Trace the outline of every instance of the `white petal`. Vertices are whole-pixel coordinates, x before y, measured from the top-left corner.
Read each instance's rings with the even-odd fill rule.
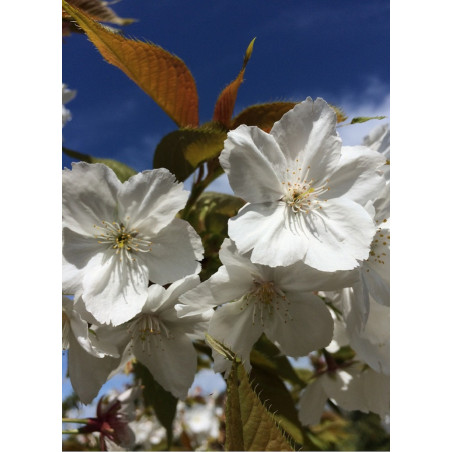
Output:
[[[238,267],[229,267],[221,266],[218,271],[207,280],[194,289],[181,296],[180,301],[186,305],[181,311],[181,315],[192,315],[203,311],[208,307],[214,307],[239,298],[249,291],[252,285],[252,278],[249,273]]]
[[[389,124],[382,124],[384,125],[379,125],[372,129],[370,133],[363,139],[363,145],[368,147],[382,154],[386,159],[390,159],[390,133]]]
[[[63,200],[63,225],[68,227],[81,234],[93,235],[93,224],[99,225],[102,220],[113,221],[115,212],[117,208],[117,194],[121,184],[112,170],[103,164],[89,164],[84,162],[72,163],[72,171],[65,169],[62,176],[63,186],[62,198]]]
[[[341,157],[332,175],[330,175],[328,185],[330,189],[327,194],[330,199],[344,196],[364,206],[368,200],[373,200],[382,191],[386,184],[381,169],[385,162],[385,158],[377,152],[363,146],[346,146],[342,148]]]
[[[243,301],[239,301],[226,304],[218,308],[215,312],[211,320],[208,331],[210,335],[230,349],[240,357],[245,363],[249,365],[249,356],[254,343],[258,340],[262,333],[263,329],[259,320],[254,321],[253,316],[253,303],[247,304]]]
[[[362,270],[364,290],[365,290],[379,303],[385,306],[390,306],[390,286],[389,281],[382,278],[380,274],[367,264],[367,262],[364,262]],[[385,264],[389,263],[389,259],[385,260]],[[386,266],[389,268],[389,265]]]
[[[344,198],[329,199],[320,210],[316,210],[304,217],[303,228],[308,238],[308,249],[304,261],[308,265],[322,271],[350,270],[358,266],[358,260],[365,260],[369,254],[371,241],[375,233],[375,227],[373,221],[363,207],[356,203]]]
[[[181,296],[190,290],[196,288],[200,283],[200,279],[198,275],[189,275],[171,284],[166,290],[165,299],[165,303],[162,303],[158,308],[157,307],[155,311],[163,314],[166,310],[174,314],[174,307],[177,302]],[[175,320],[178,318],[174,315],[170,317]]]
[[[149,270],[149,279],[153,282],[163,285],[180,279],[190,274],[198,274],[201,268],[199,261],[203,257],[203,249],[201,239],[188,222],[175,218],[171,223],[160,231],[152,240],[151,251],[148,253],[143,253],[142,258],[146,263]]]
[[[280,304],[279,310],[274,310],[272,316],[265,320],[264,332],[270,340],[278,343],[280,349],[283,353],[294,357],[298,357],[306,355],[310,352],[327,346],[330,343],[333,336],[333,320],[328,309],[322,300],[318,297],[312,294],[303,292],[298,294],[297,299],[287,299],[285,303]]]
[[[71,341],[68,353],[68,370],[72,386],[82,402],[86,404],[90,403],[97,394],[102,386],[107,380],[111,371],[117,367],[120,362],[119,358],[106,357],[102,358],[95,357],[88,353],[80,346],[76,340]]]
[[[300,399],[298,416],[301,423],[306,426],[309,425],[314,425],[319,423],[322,414],[325,409],[325,406],[328,398],[323,388],[322,381],[318,378],[307,386],[302,393]]]
[[[310,177],[322,185],[334,168],[340,156],[341,141],[336,132],[336,114],[323,99],[318,98],[314,101],[309,97],[303,102],[298,104],[283,116],[280,121],[275,123],[270,133],[274,136],[284,155],[293,162],[299,159],[298,163],[305,171],[310,165]]]
[[[63,288],[63,292],[67,294],[74,294],[83,288],[83,278],[86,267],[90,259],[100,251],[99,245],[94,237],[88,237],[77,233],[67,228],[63,228],[63,273],[62,278]]]
[[[152,348],[150,354],[143,350],[141,342],[134,342],[133,351],[138,360],[144,364],[149,370],[158,383],[165,389],[170,392],[176,397],[180,399],[185,399],[190,387],[193,382],[197,367],[197,354],[193,346],[191,340],[184,334],[174,336],[169,339],[161,335],[153,337]]]
[[[299,234],[297,230],[292,230],[286,227],[286,218],[288,209],[286,203],[280,202],[277,203],[248,204],[241,209],[236,217],[229,219],[229,235],[236,245],[240,253],[246,253],[252,249],[251,262],[272,266],[286,266],[303,259],[307,250],[307,242],[305,237]]]
[[[177,183],[175,176],[164,168],[159,168],[151,171],[147,171],[137,174],[132,177],[122,185],[119,191],[118,197],[120,208],[119,215],[123,220],[130,216],[129,223],[134,228],[152,235],[157,233],[171,222],[178,211],[184,207],[188,198],[189,192],[183,189],[183,183]]]
[[[257,127],[249,127],[241,124],[237,129],[230,131],[219,159],[221,164],[228,176],[230,184],[235,194],[249,202],[277,201],[283,194],[280,175],[284,173],[287,167],[286,160],[273,137]]]
[[[127,260],[120,261],[113,251],[95,255],[86,268],[83,283],[84,288],[83,297],[86,308],[99,322],[116,325],[126,322],[140,312],[147,298],[148,276],[147,269],[138,259],[132,263]]]
[[[378,373],[371,369],[367,369],[361,377],[363,386],[363,390],[366,403],[369,410],[380,415],[382,417],[389,414],[390,400],[390,377],[386,375]]]
[[[360,332],[348,328],[350,337],[350,344],[359,357],[377,372],[389,375],[390,369],[390,308],[382,305],[370,299],[370,310],[368,319],[365,328]]]
[[[322,376],[322,384],[325,391],[329,398],[333,400],[339,406],[347,410],[359,410],[363,412],[368,412],[367,405],[364,396],[364,389],[360,378],[362,365],[352,365],[342,369],[340,369],[331,374],[327,373]]]
[[[286,267],[276,267],[274,270],[274,280],[278,282],[278,287],[290,298],[299,292],[317,291],[321,290],[326,291],[336,290],[351,286],[359,279],[359,273],[357,269],[345,271],[327,272],[320,271],[307,265],[301,261]]]
[[[259,271],[257,266],[251,262],[248,255],[239,253],[236,244],[230,239],[226,238],[223,242],[220,249],[219,253],[219,257],[223,265],[227,267],[227,268],[238,267],[242,268],[244,272],[249,273],[254,273]]]

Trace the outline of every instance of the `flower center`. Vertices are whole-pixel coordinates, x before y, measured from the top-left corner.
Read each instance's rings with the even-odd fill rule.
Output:
[[[133,348],[141,344],[141,350],[151,356],[152,349],[156,346],[154,340],[156,336],[160,336],[163,332],[167,338],[171,338],[171,334],[159,317],[153,314],[141,314],[134,320],[133,320],[128,328],[128,331],[132,338]]]
[[[287,323],[287,320],[293,320],[289,312],[288,307],[291,302],[287,300],[283,291],[276,287],[273,281],[263,281],[256,277],[253,281],[253,288],[242,298],[245,302],[241,309],[242,310],[250,304],[253,303],[253,325],[255,325],[256,314],[259,317],[261,326],[264,327],[264,320],[275,315],[283,316],[284,323]],[[283,305],[283,309],[281,309],[281,304]]]
[[[131,254],[139,252],[150,252],[152,242],[148,237],[144,237],[135,229],[130,229],[122,223],[102,221],[102,226],[94,225],[94,228],[100,232],[94,235],[100,244],[105,244],[109,245],[109,248],[114,249],[119,256],[122,262],[124,254],[128,260],[135,261],[135,258]]]
[[[316,208],[322,209],[321,202],[326,202],[326,199],[318,199],[318,197],[329,190],[330,188],[325,186],[315,187],[315,180],[309,178],[310,167],[308,166],[305,175],[303,176],[301,167],[294,171],[286,170],[287,176],[290,176],[290,180],[281,183],[285,186],[286,194],[280,199],[283,201],[291,208],[294,213],[302,212],[307,213]]]

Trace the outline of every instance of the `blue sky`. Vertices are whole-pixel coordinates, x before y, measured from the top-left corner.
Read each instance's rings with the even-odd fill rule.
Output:
[[[279,2],[254,0],[240,1],[176,1],[123,0],[112,6],[119,16],[139,19],[136,23],[122,28],[126,35],[155,43],[183,59],[194,76],[198,88],[200,117],[201,122],[210,121],[217,96],[226,85],[235,78],[241,66],[245,50],[252,38],[256,37],[253,55],[246,69],[245,80],[239,91],[235,113],[252,104],[281,100],[304,100],[307,96],[325,98],[328,102],[341,106],[350,114],[389,115],[389,1],[299,1],[287,0]],[[154,149],[164,135],[176,129],[175,125],[158,106],[118,69],[106,63],[84,35],[72,35],[63,42],[63,82],[76,91],[78,96],[67,105],[74,119],[63,128],[64,144],[69,148],[95,156],[116,158],[139,170],[151,168]],[[341,131],[357,144],[370,128],[377,124],[373,122]],[[63,165],[69,167],[71,159],[63,157]]]
[[[325,98],[328,102],[342,107],[350,117],[382,115],[389,117],[389,1],[302,1],[287,0],[278,2],[257,0],[237,1],[175,1],[124,0],[111,6],[120,16],[135,18],[139,21],[122,29],[127,36],[150,41],[177,55],[184,61],[194,76],[198,88],[200,123],[211,120],[215,102],[222,89],[235,78],[241,67],[244,53],[251,39],[256,38],[253,54],[246,70],[245,81],[240,88],[237,99],[235,113],[252,104],[283,100],[300,101],[308,96]],[[98,157],[116,158],[138,170],[151,169],[154,149],[162,137],[177,127],[155,103],[118,69],[106,63],[85,36],[75,34],[63,40],[62,81],[71,89],[77,90],[77,96],[65,106],[71,111],[72,119],[63,129],[64,145],[71,149]],[[345,144],[360,144],[364,136],[380,122],[372,121],[366,124],[342,127],[339,132]],[[210,390],[223,385],[217,379],[203,375],[195,381]],[[128,380],[120,376],[103,387],[101,394],[113,387],[120,388]],[[210,189],[230,192],[226,177],[222,177]],[[70,391],[70,382],[63,378],[63,393]],[[63,156],[63,166],[70,166],[71,159]]]

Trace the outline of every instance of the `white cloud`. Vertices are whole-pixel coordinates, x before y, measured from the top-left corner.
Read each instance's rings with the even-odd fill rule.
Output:
[[[352,118],[362,116],[370,117],[377,116],[385,116],[384,120],[371,120],[364,123],[342,126],[338,128],[338,132],[342,139],[344,145],[358,145],[362,143],[364,137],[373,129],[378,126],[390,122],[390,98],[388,86],[381,84],[377,79],[371,79],[367,89],[362,93],[354,94],[346,94],[340,97],[337,105],[341,107],[348,116],[346,123],[350,122]]]

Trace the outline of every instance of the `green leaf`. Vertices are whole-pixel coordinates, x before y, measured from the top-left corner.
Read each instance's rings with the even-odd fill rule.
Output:
[[[385,116],[377,116],[373,117],[356,117],[351,120],[350,124],[361,123],[367,122],[367,121],[375,119],[380,120],[381,120],[387,117]]]
[[[205,251],[200,277],[202,281],[207,279],[218,270],[221,265],[218,255],[219,250],[223,241],[228,236],[228,219],[236,215],[238,211],[245,203],[242,199],[226,194],[211,192],[203,192],[195,203],[186,218],[202,238]]]
[[[176,176],[178,180],[183,181],[203,162],[218,156],[223,149],[227,133],[225,129],[212,123],[209,123],[198,128],[188,128],[180,129],[170,133],[163,138],[157,146],[154,156],[154,168],[164,167],[171,171]]]
[[[154,410],[157,417],[160,422],[166,430],[169,451],[172,443],[172,426],[176,413],[178,399],[174,397],[171,393],[167,391],[154,379],[152,375],[146,367],[137,361],[134,365],[133,370],[137,380],[141,380],[141,382],[144,386],[143,393],[144,402],[146,406],[151,406]]]
[[[137,173],[134,169],[118,161],[113,159],[109,159],[99,158],[95,157],[75,151],[63,147],[63,152],[70,157],[89,163],[100,163],[104,164],[113,170],[120,181],[124,182]]]
[[[179,127],[197,127],[199,122],[198,115],[198,96],[194,78],[185,64],[181,59],[158,46],[151,43],[126,38],[117,32],[113,32],[95,21],[80,9],[68,4],[65,0],[62,1],[64,10],[72,17],[85,32],[107,62],[119,68],[159,105]]]
[[[274,451],[295,450],[290,444],[294,441],[279,427],[278,422],[259,398],[251,386],[243,365],[234,361],[227,382],[226,421],[226,450],[245,450]]]
[[[250,374],[251,387],[258,396],[261,402],[267,406],[269,411],[273,413],[274,418],[279,424],[293,439],[297,444],[297,448],[301,448],[305,441],[302,431],[302,427],[298,418],[298,413],[295,407],[295,402],[290,393],[282,381],[277,375],[266,372],[259,368],[253,367]]]
[[[280,377],[287,380],[293,384],[300,386],[300,390],[304,388],[307,384],[302,380],[301,380],[288,359],[285,355],[281,354],[280,350],[263,334],[253,348],[250,357],[251,363],[254,368],[261,369],[266,372]]]
[[[237,363],[233,362],[227,382],[227,394],[225,410],[226,422],[226,431],[225,450],[230,451],[242,451],[246,450],[244,444],[240,400],[239,387],[240,381],[238,381],[237,368]]]
[[[203,192],[194,205],[188,219],[197,232],[201,235],[203,232],[218,233],[227,233],[227,220],[236,215],[238,211],[245,203],[242,199],[228,194],[213,192]],[[217,223],[219,218],[224,221],[222,224]]]

